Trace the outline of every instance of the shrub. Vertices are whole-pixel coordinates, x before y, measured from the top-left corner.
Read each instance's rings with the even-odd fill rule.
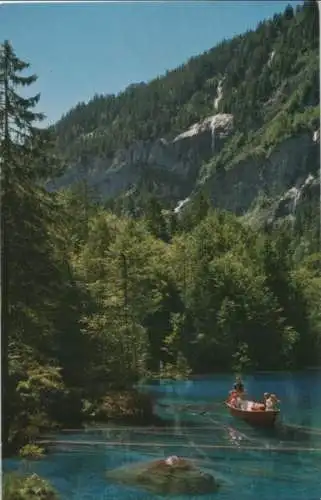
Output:
[[[7,473],[4,475],[3,488],[3,500],[31,500],[35,499],[40,500],[58,500],[59,496],[50,484],[50,483],[35,474],[28,476],[24,476],[14,473]]]

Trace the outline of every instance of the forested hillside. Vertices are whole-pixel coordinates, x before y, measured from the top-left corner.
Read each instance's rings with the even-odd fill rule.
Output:
[[[319,26],[316,2],[310,1],[297,8],[295,13],[290,5],[283,14],[277,14],[270,20],[260,23],[256,30],[245,33],[230,40],[224,40],[219,45],[200,56],[192,58],[185,64],[148,83],[130,87],[119,95],[95,96],[88,104],[80,103],[60,120],[56,126],[59,146],[72,160],[86,154],[112,156],[117,150],[139,140],[151,140],[160,137],[173,137],[207,116],[214,114],[214,101],[218,96],[218,86],[221,90],[222,97],[216,111],[234,114],[237,129],[244,133],[260,128],[282,110],[290,114],[295,111],[299,114],[293,127],[310,127],[314,118],[318,124],[318,109],[312,109],[318,105],[319,51],[318,34]],[[304,120],[300,115],[305,107],[309,107]]]
[[[151,190],[168,207],[205,186],[215,206],[238,212],[246,212],[262,190],[278,197],[309,174],[318,171],[318,153],[313,152],[313,134],[319,127],[319,24],[317,2],[307,1],[295,10],[289,5],[284,12],[258,25],[257,29],[221,42],[218,46],[146,84],[135,85],[116,96],[95,96],[88,104],[80,103],[56,124],[58,150],[64,154],[69,166],[68,173],[58,182],[57,186],[69,185],[84,177],[105,199],[132,198],[136,204]],[[272,186],[275,169],[268,166],[278,148],[285,153],[275,160],[284,164],[276,186]],[[253,180],[254,188],[249,192],[236,193],[238,184],[248,183],[247,171],[254,169],[258,176]],[[302,152],[288,161],[287,149],[295,148],[287,143],[297,137],[297,149]],[[220,199],[221,186],[219,177],[231,171],[223,182],[231,189]],[[213,121],[214,116],[229,118],[229,129],[220,130],[219,120]],[[200,123],[199,127],[186,131],[196,123]],[[243,172],[246,162],[252,164]],[[307,169],[305,158],[310,155]]]
[[[210,193],[198,192],[179,217],[164,208],[156,196],[141,197],[140,208],[133,197],[125,215],[117,200],[108,208],[98,200],[88,181],[51,193],[42,187],[45,179],[56,177],[63,169],[64,161],[95,154],[108,155],[133,140],[173,135],[213,111],[216,83],[225,76],[220,111],[234,116],[237,130],[226,143],[226,148],[257,146],[258,137],[267,138],[266,148],[287,135],[315,129],[319,98],[317,89],[318,59],[317,6],[312,2],[307,2],[295,15],[291,9],[258,27],[256,31],[225,42],[215,49],[147,85],[136,86],[117,97],[96,97],[88,106],[80,105],[57,124],[58,138],[37,127],[38,115],[33,112],[39,97],[21,98],[21,89],[36,81],[8,41],[3,44],[0,52],[1,138],[0,145],[3,165],[1,189],[2,259],[2,323],[3,439],[5,452],[34,441],[41,430],[58,425],[76,425],[86,420],[111,416],[124,417],[123,399],[106,403],[107,394],[130,389],[136,381],[145,377],[181,377],[191,374],[236,370],[297,369],[318,364],[321,344],[320,296],[321,286],[320,222],[311,190],[301,191],[303,201],[295,219],[278,227],[264,223],[258,228],[232,213],[214,208]],[[231,149],[222,149],[221,156],[208,161],[208,176],[219,167]],[[128,416],[134,414],[141,401],[135,398]],[[273,71],[261,69],[268,59],[275,65]],[[275,202],[261,197],[260,208]],[[253,129],[256,139],[249,142]],[[255,216],[254,208],[247,216]]]

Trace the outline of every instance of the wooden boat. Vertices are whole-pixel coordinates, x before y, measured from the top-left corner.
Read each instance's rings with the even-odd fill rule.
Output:
[[[259,410],[244,410],[236,408],[227,402],[225,403],[229,410],[231,415],[234,417],[239,418],[245,421],[249,424],[254,426],[267,427],[273,427],[280,412],[280,410],[271,411]]]

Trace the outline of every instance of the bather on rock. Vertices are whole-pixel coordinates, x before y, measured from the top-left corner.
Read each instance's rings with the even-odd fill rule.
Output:
[[[219,484],[211,474],[206,472],[194,465],[192,461],[174,455],[167,458],[153,461],[126,466],[107,472],[107,477],[112,480],[128,485],[136,486],[157,494],[206,494],[217,491]]]
[[[176,465],[183,459],[179,459],[177,456],[173,455],[175,456],[171,456],[166,459],[165,458],[165,463],[168,465],[175,465],[176,463]]]

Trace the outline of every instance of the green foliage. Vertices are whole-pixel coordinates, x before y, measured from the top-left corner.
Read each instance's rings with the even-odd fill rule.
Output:
[[[28,444],[26,445],[20,449],[19,454],[20,457],[25,458],[30,460],[31,459],[37,460],[43,458],[45,450],[42,448],[33,444]]]
[[[34,358],[32,349],[23,349],[19,346],[11,346],[9,353],[9,371],[11,390],[14,390],[15,396],[12,400],[12,407],[13,415],[11,422],[10,442],[14,444],[29,442],[29,445],[35,439],[41,430],[53,427],[53,422],[49,422],[49,410],[59,400],[59,396],[63,393],[64,387],[59,368],[46,365],[40,365]]]
[[[172,380],[183,380],[188,379],[192,372],[191,368],[189,367],[188,362],[185,356],[179,351],[175,362],[168,362],[163,366],[161,368],[159,374],[157,374],[157,379]]]
[[[4,473],[3,490],[2,492],[4,500],[31,500],[35,499],[40,500],[58,500],[58,495],[49,483],[35,474],[28,476],[21,476],[14,473]]]
[[[4,407],[3,430],[3,441],[5,453],[12,447],[16,448],[35,439],[41,430],[52,427],[67,393],[65,383],[75,382],[70,378],[70,341],[76,340],[77,348],[85,346],[79,339],[81,330],[73,310],[75,299],[80,294],[69,272],[66,249],[63,243],[63,223],[57,214],[58,205],[54,196],[49,195],[41,186],[42,180],[52,174],[51,167],[56,164],[56,159],[52,154],[46,131],[37,129],[35,123],[41,116],[32,111],[39,98],[21,98],[18,93],[19,86],[25,86],[35,81],[36,77],[24,77],[19,74],[30,66],[18,59],[9,43],[5,42],[1,48],[0,63],[2,100],[0,109],[3,125],[0,136],[0,147],[5,167],[2,171],[1,196],[2,203],[1,224],[3,237],[1,267],[3,303],[2,314],[4,321],[2,348],[2,373],[4,385],[3,403]],[[69,354],[67,364],[64,356],[65,352]],[[67,329],[69,338],[64,334]]]
[[[19,406],[17,385],[20,381],[17,372],[24,373],[23,377],[28,377],[26,365],[17,366],[16,361],[17,357],[30,360],[34,364],[43,365],[41,351],[49,355],[55,327],[52,320],[59,298],[60,277],[54,253],[53,242],[48,236],[51,225],[54,205],[48,195],[39,185],[40,181],[53,173],[52,167],[56,163],[56,159],[52,154],[46,131],[38,129],[34,124],[43,116],[33,111],[40,97],[22,98],[17,92],[19,87],[31,85],[36,79],[35,75],[22,77],[21,73],[30,66],[18,59],[9,42],[5,41],[0,50],[0,72],[2,76],[0,86],[1,102],[0,113],[1,117],[0,150],[3,162],[1,189],[1,202],[2,256],[1,260],[2,292],[2,314],[5,319],[5,326],[2,344],[2,374],[4,382],[4,400],[3,438],[5,450],[9,440],[9,424],[25,416],[15,413]],[[39,394],[35,383],[31,389],[32,395],[28,401],[36,401]]]
[[[244,343],[243,343],[239,345],[238,349],[233,355],[234,362],[232,366],[233,371],[239,372],[243,372],[248,369],[251,368],[251,360],[249,357],[248,352],[249,354],[249,349],[248,344]]]
[[[96,416],[99,421],[117,421],[144,424],[149,424],[156,420],[153,414],[153,402],[150,396],[151,395],[140,393],[134,390],[128,391],[112,391],[106,394],[98,404],[97,409]]]
[[[162,277],[164,273],[164,264],[156,261],[164,251],[164,245],[150,235],[142,223],[134,223],[129,220],[118,220],[106,212],[92,220],[88,243],[84,246],[75,263],[75,272],[87,282],[87,286],[97,306],[96,311],[82,320],[86,334],[102,346],[99,353],[100,361],[96,360],[94,371],[101,380],[106,379],[106,389],[111,380],[124,387],[133,376],[143,375],[146,366],[145,361],[147,355],[146,346],[147,332],[144,324],[149,315],[156,313],[159,308],[165,283]],[[95,251],[91,248],[95,241]],[[106,287],[106,280],[110,285]]]
[[[160,378],[167,379],[186,379],[192,373],[187,360],[182,351],[184,347],[184,329],[186,320],[185,316],[180,313],[172,313],[170,322],[172,329],[170,333],[164,337],[163,344],[164,344],[163,351],[165,351],[167,360],[165,362],[161,367],[160,372]]]

